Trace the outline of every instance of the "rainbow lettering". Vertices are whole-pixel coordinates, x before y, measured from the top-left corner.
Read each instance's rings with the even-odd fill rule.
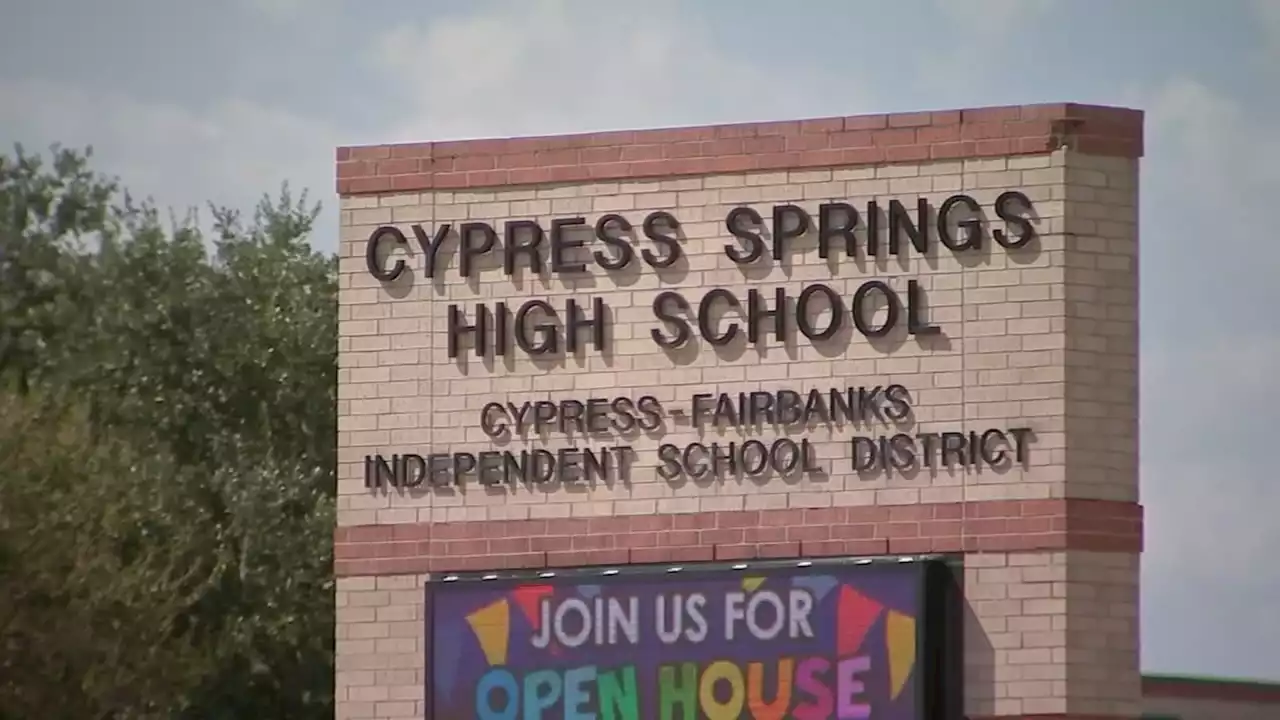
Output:
[[[489,720],[864,720],[919,720],[916,669],[919,643],[917,621],[922,584],[913,568],[890,565],[807,572],[796,570],[748,575],[709,573],[674,581],[643,576],[553,583],[461,583],[432,593],[428,693],[432,717]]]

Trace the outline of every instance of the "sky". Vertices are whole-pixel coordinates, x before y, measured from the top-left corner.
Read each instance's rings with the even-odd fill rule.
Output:
[[[1147,549],[1143,558],[1143,666],[1148,671],[1280,679],[1280,521],[1280,475],[1272,453],[1280,443],[1280,372],[1280,287],[1280,207],[1280,47],[1280,0],[899,0],[876,2],[857,0],[581,0],[221,0],[0,0],[0,147],[93,146],[98,169],[120,177],[133,192],[180,211],[212,202],[246,208],[287,181],[326,207],[314,243],[331,251],[338,235],[333,175],[335,146],[1051,102],[1111,103],[1147,111],[1147,143],[1141,182],[1142,500],[1147,509]]]

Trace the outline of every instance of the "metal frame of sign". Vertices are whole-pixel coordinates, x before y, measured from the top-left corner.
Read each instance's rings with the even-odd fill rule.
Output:
[[[600,584],[619,578],[649,577],[656,582],[678,581],[692,576],[743,572],[788,570],[798,573],[820,568],[850,568],[909,563],[917,569],[921,603],[917,640],[917,664],[916,703],[918,720],[960,720],[963,707],[963,662],[962,651],[964,615],[960,580],[963,576],[963,556],[931,554],[871,557],[810,558],[589,566],[560,568],[435,573],[424,584],[424,683],[425,717],[431,718],[435,707],[432,686],[432,624],[434,611],[433,594],[456,585],[482,584],[492,587],[502,587],[540,580],[551,581],[590,579]]]

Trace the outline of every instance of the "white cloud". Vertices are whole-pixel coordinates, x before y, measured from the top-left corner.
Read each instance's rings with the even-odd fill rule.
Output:
[[[378,64],[393,76],[409,109],[387,139],[399,141],[568,132],[692,123],[775,119],[830,111],[833,106],[849,114],[872,111],[869,100],[846,76],[833,84],[821,69],[792,72],[778,54],[757,52],[732,58],[722,50],[733,46],[724,35],[690,17],[677,15],[670,0],[623,4],[550,0],[528,0],[502,5],[487,13],[445,18],[428,25],[404,25],[389,32],[376,44]]]
[[[320,41],[325,42],[337,42],[339,38],[334,31],[342,31],[341,12],[344,0],[235,0],[235,3],[256,18],[264,18],[270,22],[294,28],[299,34],[295,39],[300,43]]]
[[[1150,293],[1163,301],[1149,307],[1152,320],[1157,324],[1162,347],[1182,342],[1186,334],[1175,329],[1194,324],[1200,334],[1246,343],[1280,334],[1268,309],[1275,304],[1274,268],[1280,267],[1280,246],[1267,235],[1274,198],[1280,193],[1280,139],[1273,134],[1274,120],[1256,107],[1246,110],[1239,102],[1201,83],[1176,77],[1147,95],[1141,105],[1148,108],[1148,153],[1143,165],[1145,220],[1171,233],[1144,243],[1144,272],[1151,277]],[[1218,261],[1208,265],[1201,262],[1210,255]]]
[[[1273,0],[1254,0],[1251,4],[1257,21],[1256,28],[1262,35],[1263,45],[1263,51],[1262,58],[1264,70],[1274,74],[1280,74],[1280,3]]]
[[[1199,82],[1185,78],[1173,78],[1148,99],[1154,121],[1152,129],[1159,136],[1167,136],[1178,144],[1178,161],[1196,170],[1182,177],[1195,191],[1218,193],[1217,199],[1223,200],[1222,192],[1241,185],[1243,180],[1267,183],[1280,182],[1280,169],[1273,164],[1280,151],[1280,141],[1235,101]]]
[[[1148,154],[1143,167],[1143,320],[1144,324],[1142,472],[1143,501],[1147,508],[1147,550],[1144,557],[1144,624],[1152,630],[1144,642],[1144,660],[1159,669],[1219,674],[1280,675],[1280,661],[1273,649],[1280,641],[1280,621],[1270,609],[1280,586],[1272,555],[1280,543],[1280,524],[1272,517],[1280,501],[1271,454],[1280,424],[1280,327],[1274,321],[1276,267],[1280,267],[1280,250],[1272,240],[1267,216],[1280,187],[1280,147],[1265,116],[1198,82],[1176,77],[1139,100],[1148,110]]]
[[[1009,62],[1007,51],[1015,32],[1034,25],[1055,9],[1058,0],[935,0],[935,5],[940,12],[937,21],[946,25],[949,42],[931,45],[922,51],[917,69],[917,81],[928,94],[936,98],[936,107],[970,107],[975,94],[989,92],[992,76],[1002,75]]]
[[[311,5],[319,3],[323,0],[237,0],[237,4],[241,5],[252,11],[257,12],[275,19],[288,19],[297,17]]]
[[[957,38],[967,50],[979,49],[987,45],[973,42],[978,39],[985,40],[997,39],[1041,17],[1054,7],[1057,0],[937,0],[938,7],[948,16],[948,21],[957,31]]]
[[[1256,459],[1269,453],[1275,428],[1280,428],[1280,381],[1274,375],[1280,352],[1280,339],[1273,333],[1221,347],[1214,343],[1196,343],[1183,352],[1155,352],[1144,360],[1144,387],[1148,389],[1146,404],[1156,437],[1144,447],[1145,500],[1151,514],[1148,530],[1150,569],[1208,579],[1248,578],[1280,545],[1280,525],[1266,515],[1280,507],[1280,488],[1266,467],[1257,467]],[[1194,528],[1213,528],[1212,533],[1194,532]]]
[[[310,189],[312,198],[324,201],[327,211],[318,240],[331,246],[337,204],[331,199],[333,183],[333,149],[337,144],[336,134],[322,123],[283,110],[228,97],[214,100],[202,111],[171,104],[141,101],[125,95],[44,81],[0,79],[0,126],[8,136],[22,140],[30,151],[43,151],[53,141],[68,147],[93,146],[98,170],[118,177],[136,195],[153,197],[160,206],[182,211],[195,206],[204,214],[208,201],[248,209],[265,193],[275,193],[286,179],[294,190]]]

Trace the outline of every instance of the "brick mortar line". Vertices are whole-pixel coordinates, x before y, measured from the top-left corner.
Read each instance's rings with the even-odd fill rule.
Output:
[[[1090,500],[1001,501],[872,508],[830,508],[806,510],[733,511],[555,520],[481,521],[449,523],[415,523],[338,527],[335,536],[335,573],[343,576],[493,569],[507,569],[679,561],[686,562],[806,556],[872,555],[937,552],[1027,552],[1077,549],[1110,552],[1142,552],[1142,509],[1137,503]]]
[[[1142,112],[1120,108],[1071,104],[1050,104],[848,117],[571,135],[350,147],[337,149],[337,191],[344,196],[425,190],[621,180],[711,174],[1039,154],[1064,146],[1093,154],[1138,157],[1142,156]]]

